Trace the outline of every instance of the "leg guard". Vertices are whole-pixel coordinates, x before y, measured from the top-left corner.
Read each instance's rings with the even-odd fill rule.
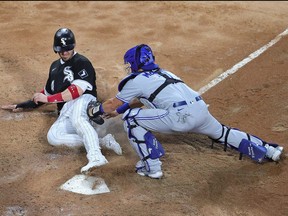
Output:
[[[267,150],[264,146],[261,146],[254,143],[253,142],[246,139],[242,139],[239,146],[238,151],[243,154],[248,156],[253,160],[258,162],[261,163],[265,157]]]
[[[123,120],[125,120],[124,125],[124,129],[127,133],[128,138],[131,145],[141,159],[139,163],[136,164],[136,172],[139,174],[141,170],[142,175],[144,173],[150,177],[154,176],[155,173],[161,173],[161,177],[162,175],[161,166],[162,164],[159,158],[165,154],[162,146],[157,140],[153,134],[142,127],[138,124],[135,118],[142,109],[131,109],[126,111],[123,115]]]
[[[126,120],[125,125],[129,140],[135,143],[137,143],[138,147],[138,151],[142,156],[142,160],[144,161],[148,159],[158,159],[163,156],[165,152],[161,144],[151,132],[140,126],[138,124],[135,119],[135,116],[139,113],[140,109],[132,109],[131,113],[131,109],[126,117],[125,115]]]
[[[147,146],[147,148],[149,155],[148,157],[152,159],[156,159],[162,157],[165,153],[165,152],[161,144],[160,143],[152,133],[148,131],[144,136],[145,142]]]
[[[225,152],[228,146],[240,152],[240,156],[239,159],[241,159],[243,154],[249,156],[253,160],[258,162],[262,162],[264,158],[267,158],[276,161],[280,160],[280,157],[283,151],[283,147],[282,147],[277,144],[272,143],[268,143],[265,141],[254,135],[252,135],[235,128],[231,128],[224,125],[222,125],[222,133],[220,137],[215,139],[210,137],[212,141],[212,149],[214,141],[215,142],[224,144],[224,150]]]

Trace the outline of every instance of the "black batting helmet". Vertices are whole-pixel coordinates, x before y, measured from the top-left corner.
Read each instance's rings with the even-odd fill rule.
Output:
[[[75,42],[75,37],[73,33],[70,29],[66,28],[60,28],[55,34],[54,38],[54,42],[53,47],[55,53],[65,51],[73,50],[75,46],[76,40]]]

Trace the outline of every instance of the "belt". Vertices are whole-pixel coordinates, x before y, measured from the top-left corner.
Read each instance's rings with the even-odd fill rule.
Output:
[[[181,101],[173,103],[173,107],[175,107],[173,108],[185,105],[187,105],[187,102],[185,101]],[[197,102],[203,99],[201,96],[196,96],[198,97],[195,97],[196,102]]]

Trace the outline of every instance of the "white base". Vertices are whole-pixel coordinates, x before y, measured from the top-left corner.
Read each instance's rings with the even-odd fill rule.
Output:
[[[111,192],[110,191],[105,182],[102,178],[95,177],[93,176],[89,176],[81,174],[82,175],[76,175],[72,178],[70,179],[62,185],[61,185],[60,189],[70,191],[76,193],[87,195],[91,195],[105,193]]]

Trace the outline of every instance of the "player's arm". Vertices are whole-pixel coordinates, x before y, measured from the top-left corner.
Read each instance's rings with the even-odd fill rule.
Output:
[[[37,105],[40,101],[40,103],[56,103],[69,101],[75,99],[79,97],[84,93],[83,89],[79,86],[74,84],[71,84],[67,89],[62,92],[51,95],[46,95],[43,93],[37,93],[33,95],[33,99],[32,99]]]
[[[124,102],[115,97],[113,98],[111,98],[107,100],[102,104],[102,108],[104,113],[110,113],[114,111],[119,107],[121,107],[124,103]]]
[[[90,119],[97,123],[98,124],[102,124],[103,120],[101,116],[107,119],[111,118],[123,113],[130,108],[141,107],[144,105],[136,98],[130,101],[130,103],[126,103],[115,97],[107,100],[102,104],[100,102],[92,101],[88,104],[87,113]]]
[[[128,103],[127,102],[125,103],[121,103],[123,104],[119,106],[112,112],[108,112],[110,113],[105,112],[103,115],[104,118],[107,119],[118,116],[120,114],[124,113],[127,109],[139,107],[141,107],[144,105],[136,98],[134,99]]]
[[[124,113],[127,109],[132,108],[141,107],[144,105],[136,98],[132,100],[128,103],[125,103],[119,99],[115,97],[110,99],[109,99],[105,101],[102,105],[102,106],[104,113],[109,113],[117,110],[118,114]]]
[[[1,109],[7,110],[11,110],[13,112],[20,112],[24,110],[37,108],[38,107],[44,104],[45,103],[41,103],[41,102],[37,104],[32,100],[29,100],[16,104],[3,105],[2,104]],[[39,92],[44,93],[44,89],[43,89]]]
[[[104,122],[104,120],[102,118],[102,117],[107,118],[109,118],[117,116],[119,113],[115,111],[118,107],[122,107],[125,106],[125,103],[117,98],[115,97],[113,98],[111,98],[102,103],[101,103],[98,101],[90,101],[87,108],[87,114],[89,118],[93,121],[98,124],[103,124]]]

